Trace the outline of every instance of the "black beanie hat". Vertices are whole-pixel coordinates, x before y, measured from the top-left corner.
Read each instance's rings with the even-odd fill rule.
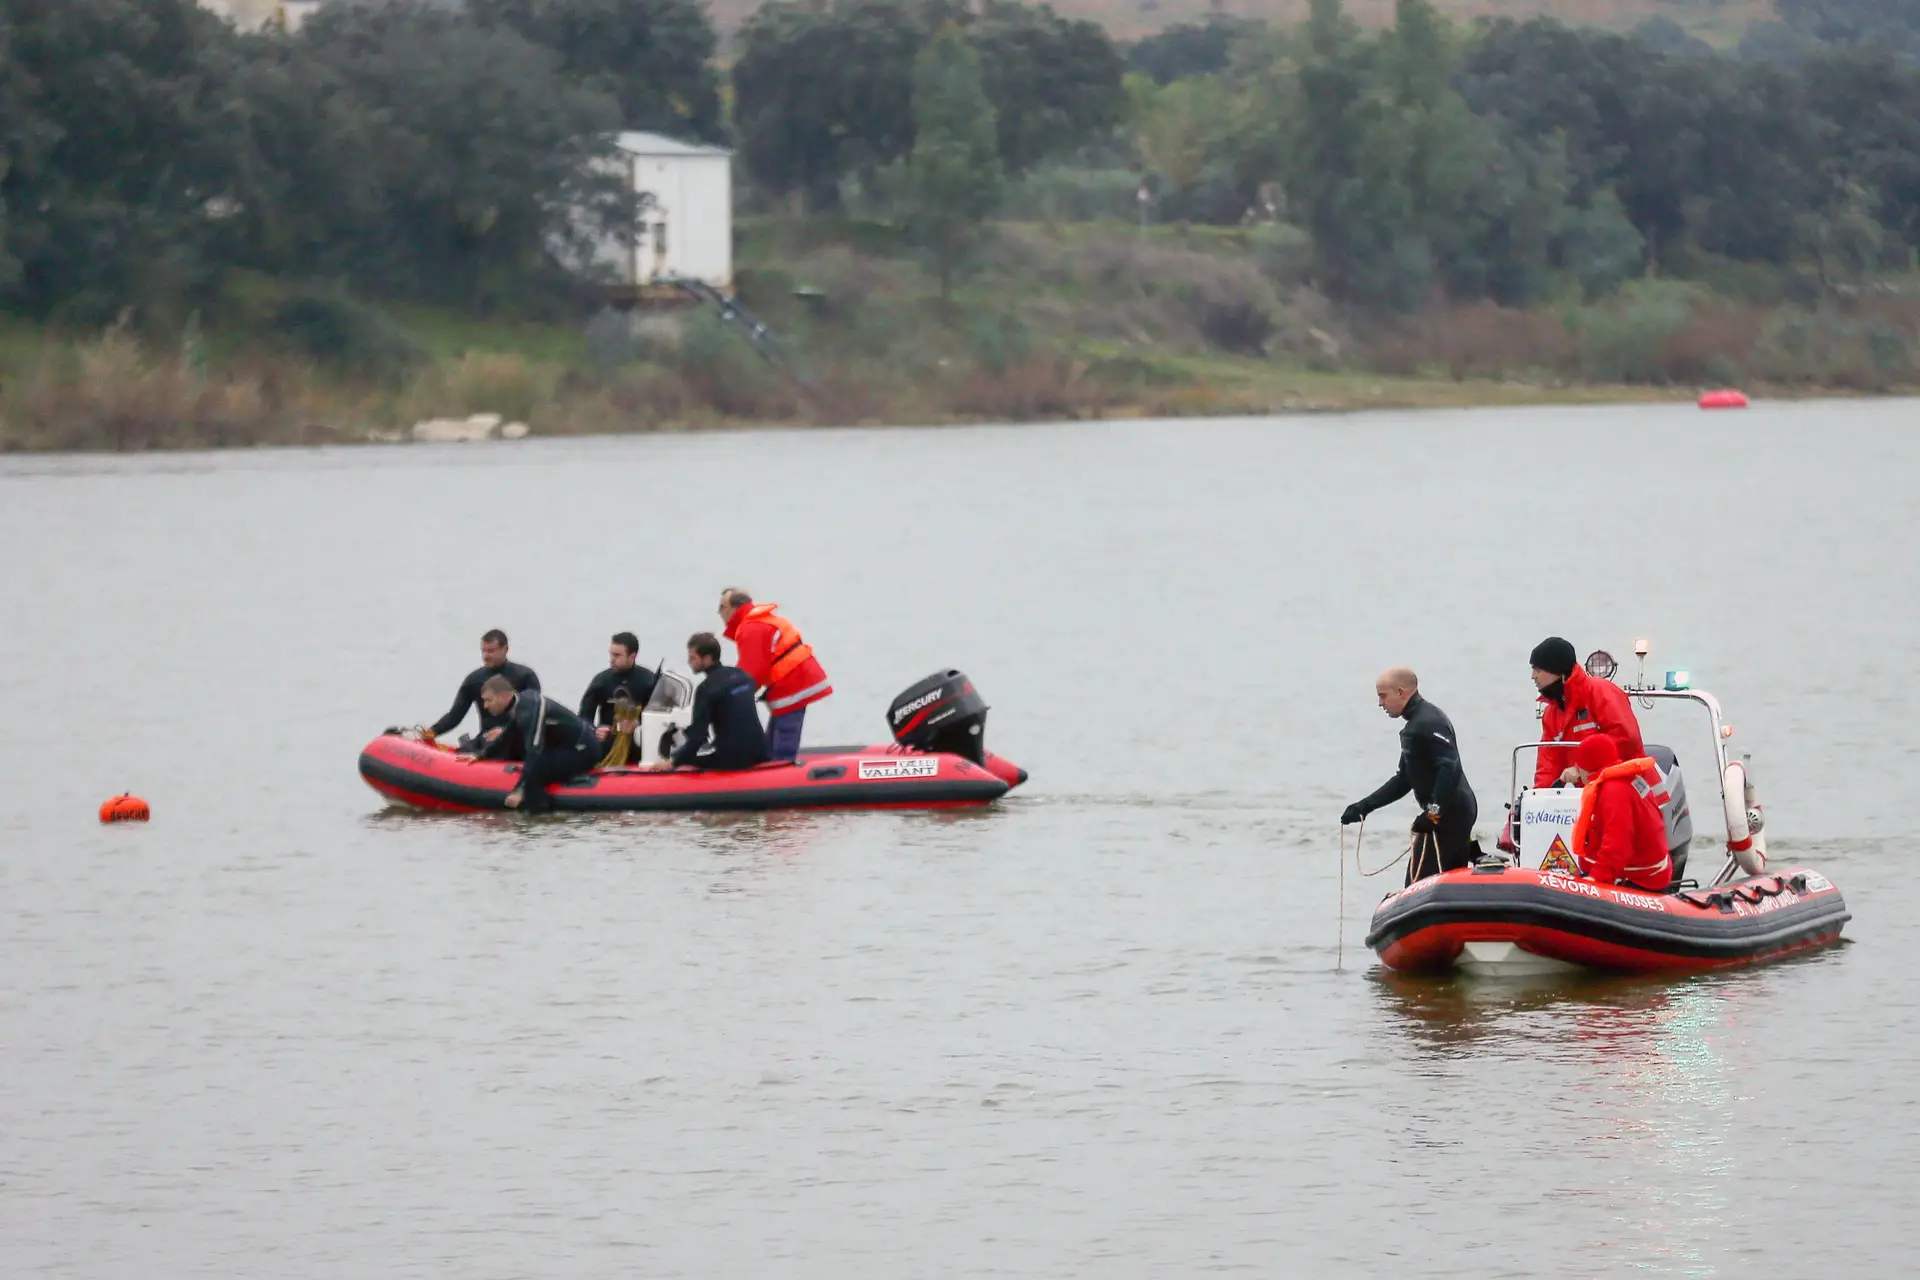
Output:
[[[1530,655],[1531,667],[1565,678],[1571,675],[1577,665],[1577,656],[1574,646],[1568,641],[1559,637],[1550,637],[1535,647]]]

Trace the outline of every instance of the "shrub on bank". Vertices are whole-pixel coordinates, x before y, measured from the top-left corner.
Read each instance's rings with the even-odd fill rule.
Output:
[[[1565,322],[1576,340],[1580,373],[1588,381],[1622,383],[1655,383],[1666,381],[1662,357],[1668,342],[1690,324],[1696,299],[1695,287],[1676,281],[1650,279],[1631,282],[1606,301],[1568,311]]]
[[[342,375],[376,381],[395,381],[426,359],[425,350],[409,332],[378,310],[339,294],[316,292],[295,293],[272,304],[265,315],[266,332],[284,349]]]

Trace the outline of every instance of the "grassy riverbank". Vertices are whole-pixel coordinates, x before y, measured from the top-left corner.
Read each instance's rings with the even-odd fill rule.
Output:
[[[242,278],[172,322],[132,314],[103,332],[0,323],[0,450],[132,450],[391,439],[421,419],[493,413],[551,435],[778,425],[921,423],[1322,411],[1691,397],[1702,386],[1726,383],[1776,395],[1898,391],[1920,385],[1920,296],[1895,282],[1842,294],[1794,273],[1735,273],[1696,263],[1695,280],[1641,280],[1593,305],[1574,298],[1529,312],[1437,305],[1417,317],[1381,318],[1340,311],[1311,289],[1303,241],[1287,228],[1139,230],[1113,224],[1000,224],[946,305],[924,265],[890,228],[873,222],[765,220],[740,225],[737,275],[741,296],[778,334],[782,361],[770,362],[706,311],[633,327],[578,302],[544,301],[537,318],[472,315],[425,307],[377,308],[322,290]]]

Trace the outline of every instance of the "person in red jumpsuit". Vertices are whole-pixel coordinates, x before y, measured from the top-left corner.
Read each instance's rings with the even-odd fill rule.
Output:
[[[1538,751],[1534,787],[1545,788],[1561,783],[1573,784],[1574,749],[1589,737],[1602,734],[1612,740],[1620,760],[1637,760],[1647,755],[1628,695],[1610,680],[1595,679],[1579,666],[1573,644],[1561,637],[1550,637],[1534,648],[1531,655],[1532,676],[1543,705],[1541,742],[1566,741],[1573,746],[1544,748]]]
[[[827,675],[797,628],[778,613],[778,604],[756,604],[748,592],[738,587],[723,590],[718,611],[725,623],[724,636],[737,645],[737,665],[763,693],[769,716],[765,731],[771,760],[789,762],[798,759],[806,707],[834,692]]]
[[[1645,793],[1642,786],[1657,786],[1661,777],[1652,759],[1643,757],[1622,762],[1612,737],[1597,732],[1588,736],[1576,749],[1572,769],[1584,791],[1572,843],[1583,876],[1604,884],[1624,883],[1653,892],[1665,891],[1672,879],[1672,865],[1667,845],[1666,823],[1657,805]]]

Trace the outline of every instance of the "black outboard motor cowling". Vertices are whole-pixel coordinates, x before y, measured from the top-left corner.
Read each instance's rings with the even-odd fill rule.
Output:
[[[984,763],[984,727],[989,707],[968,677],[958,670],[945,670],[915,683],[895,699],[888,712],[888,725],[896,743],[922,752],[955,754],[979,764]]]

